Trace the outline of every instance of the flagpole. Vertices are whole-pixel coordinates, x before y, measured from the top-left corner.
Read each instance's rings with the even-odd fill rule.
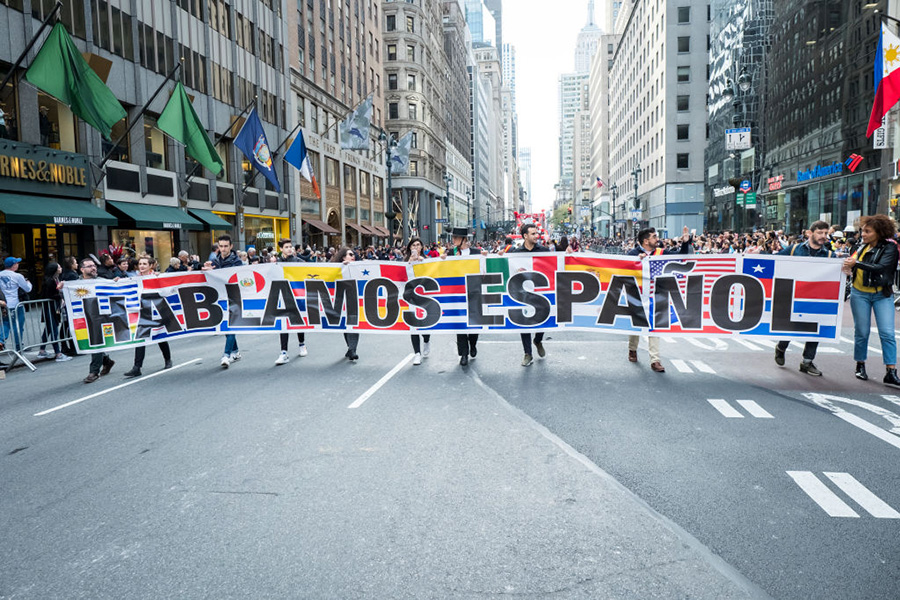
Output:
[[[896,23],[900,24],[900,19],[895,18],[887,15],[877,10],[875,11],[880,19],[887,19],[895,22]]]
[[[6,85],[16,72],[30,51],[45,28],[49,25],[50,21],[56,18],[59,11],[63,5],[62,0],[57,0],[54,8],[44,20],[38,30],[34,35],[29,43],[22,52],[0,84],[0,92],[5,89]]]
[[[142,108],[140,112],[133,120],[126,130],[113,145],[103,158],[98,168],[102,169],[109,160],[120,144],[129,134],[153,102],[157,97],[167,83],[172,79],[175,74],[182,66],[184,59],[183,56],[170,72],[151,97]]]
[[[245,107],[237,116],[229,127],[221,134],[217,136],[213,146],[217,145],[230,133],[241,118],[247,112],[256,104],[257,96],[254,96],[254,100]],[[201,163],[196,162],[190,173],[187,173],[183,182],[185,183],[189,183],[189,179],[194,176]]]

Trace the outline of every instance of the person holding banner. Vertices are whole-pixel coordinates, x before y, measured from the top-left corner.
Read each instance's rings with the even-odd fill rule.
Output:
[[[803,256],[830,258],[835,254],[827,246],[829,226],[827,222],[819,220],[812,223],[808,232],[808,239],[804,242],[787,246],[780,251],[778,255]],[[805,342],[800,371],[812,376],[822,376],[822,372],[813,362],[817,352],[818,342]],[[785,365],[785,353],[790,343],[787,339],[777,343],[775,354],[775,362],[780,366]]]
[[[423,335],[424,341],[424,346],[420,346],[421,342],[420,335],[416,334],[411,334],[411,341],[414,353],[413,365],[421,365],[423,357],[428,357],[430,353],[430,335]],[[419,237],[412,237],[408,243],[406,248],[405,255],[406,261],[412,263],[424,260],[424,247]]]
[[[693,235],[685,225],[679,248],[659,248],[659,235],[653,227],[643,229],[639,231],[636,246],[625,254],[631,256],[637,256],[642,259],[649,256],[680,254],[691,254]],[[653,371],[659,373],[664,373],[665,369],[661,362],[659,352],[659,336],[648,336],[648,349],[650,357],[650,366]],[[633,334],[629,337],[628,350],[628,361],[633,362],[638,362],[637,349],[641,337]]]
[[[861,245],[852,255],[844,260],[843,267],[845,273],[852,276],[852,287],[850,293],[850,304],[854,322],[854,359],[856,363],[856,377],[861,380],[868,380],[865,367],[871,323],[871,316],[874,311],[886,372],[882,383],[891,387],[900,388],[896,365],[897,348],[894,323],[893,282],[900,254],[894,238],[896,228],[892,220],[885,215],[863,216],[860,221]]]
[[[279,243],[281,250],[279,261],[287,263],[306,262],[295,253],[295,247],[290,239],[281,239]],[[289,334],[281,333],[280,338],[281,353],[274,363],[278,365],[286,364],[290,359],[288,354]],[[297,332],[297,337],[299,344],[299,356],[304,357],[309,355],[305,345],[305,334],[302,332]]]
[[[140,376],[142,367],[146,352],[146,346],[142,345],[135,348],[133,368],[124,374],[124,378],[131,378]],[[137,277],[146,277],[156,275],[154,268],[156,261],[147,254],[143,254],[138,259],[138,272]],[[161,341],[158,345],[164,360],[164,369],[168,369],[172,368],[171,353],[169,345],[167,341]]]
[[[451,232],[452,248],[442,257],[453,256],[467,256],[471,254],[469,242],[469,229],[466,227],[454,227]],[[456,338],[458,354],[460,357],[459,365],[467,367],[470,356],[473,360],[477,354],[477,348],[478,334],[457,334]]]
[[[236,252],[233,252],[233,247],[231,237],[227,234],[221,234],[217,240],[217,253],[215,257],[206,262],[202,270],[210,270],[242,266],[243,264]],[[234,362],[242,358],[238,348],[235,334],[226,334],[226,341],[223,356],[220,362],[221,366],[226,369]]]
[[[87,384],[97,381],[100,377],[108,374],[111,370],[115,363],[105,352],[98,352],[91,355],[91,361],[89,367],[89,375],[82,381]],[[97,265],[92,258],[85,258],[80,262],[81,278],[84,280],[97,279]]]
[[[537,226],[532,223],[527,223],[521,226],[520,233],[523,239],[523,245],[510,251],[514,253],[519,252],[549,252],[549,249],[539,244],[540,235]],[[524,356],[521,364],[524,367],[529,366],[533,363],[532,344],[532,334],[529,332],[520,334],[524,352]],[[533,333],[534,347],[541,358],[546,357],[546,351],[542,344],[544,332]]]
[[[357,352],[360,333],[343,333],[348,349],[344,356],[354,363],[359,358]],[[331,262],[341,263],[346,265],[355,260],[355,252],[350,248],[346,246],[341,246],[334,255]]]

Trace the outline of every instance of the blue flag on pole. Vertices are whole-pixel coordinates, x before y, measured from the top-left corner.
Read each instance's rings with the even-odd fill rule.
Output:
[[[273,159],[262,124],[255,109],[251,112],[234,141],[234,146],[240,149],[247,158],[273,185],[277,192],[281,192],[279,182],[274,167]]]

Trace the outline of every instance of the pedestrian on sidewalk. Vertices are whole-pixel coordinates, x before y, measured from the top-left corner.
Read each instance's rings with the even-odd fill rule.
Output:
[[[359,358],[357,352],[360,334],[358,333],[351,333],[345,332],[343,335],[348,348],[344,356],[354,363]],[[350,248],[346,246],[342,246],[335,253],[331,261],[336,263],[347,264],[355,261],[355,252]]]
[[[424,346],[420,345],[422,341],[419,334],[411,334],[411,341],[414,352],[413,365],[421,365],[422,359],[428,357],[430,353],[430,335],[425,334],[421,337],[424,338]],[[417,237],[412,237],[406,246],[405,257],[408,263],[421,262],[424,258],[423,253],[424,247],[422,241]]]
[[[242,266],[243,264],[237,253],[233,251],[233,246],[231,237],[227,234],[221,234],[217,240],[217,247],[218,251],[215,257],[211,260],[206,262],[202,270],[212,270]],[[222,358],[220,364],[223,368],[227,369],[232,363],[241,359],[242,357],[239,351],[235,334],[226,334],[226,340]]]
[[[156,261],[148,255],[144,254],[138,258],[138,277],[148,277],[157,275],[155,269],[156,265]],[[132,369],[125,373],[123,377],[130,378],[140,376],[142,367],[146,352],[146,345],[142,345],[135,348],[134,360]],[[158,345],[164,360],[164,369],[168,369],[172,368],[171,353],[169,344],[165,341],[160,341]]]
[[[550,252],[549,249],[539,244],[539,232],[537,226],[532,223],[528,223],[521,226],[520,233],[523,239],[523,244],[518,248],[513,249],[509,252],[517,253],[522,252]],[[532,344],[532,333],[522,333],[520,335],[524,352],[524,356],[521,363],[523,367],[529,366],[533,363]],[[537,350],[538,356],[542,358],[547,355],[542,343],[545,332],[538,332],[533,335],[534,348]],[[558,249],[563,250],[562,243]],[[568,248],[568,242],[564,245]]]
[[[61,293],[63,283],[60,279],[63,270],[58,263],[50,261],[46,266],[41,298],[48,301],[44,305],[42,312],[42,318],[44,322],[44,329],[41,339],[42,343],[37,356],[41,358],[55,358],[56,362],[63,362],[73,359],[62,352],[59,341],[60,337],[60,309],[63,299]],[[45,343],[49,340],[54,350],[54,355],[47,353]]]
[[[843,267],[845,273],[852,276],[852,287],[850,293],[850,305],[854,321],[854,359],[856,363],[856,377],[861,380],[869,379],[865,368],[871,324],[871,317],[874,312],[886,371],[883,384],[900,389],[900,379],[897,374],[896,364],[897,348],[894,323],[893,284],[900,254],[895,240],[896,228],[892,220],[885,215],[863,216],[860,221],[861,246],[844,260]]]
[[[829,223],[819,220],[812,223],[807,233],[807,240],[803,242],[789,245],[780,251],[779,255],[817,257],[824,258],[830,258],[835,255],[828,246]],[[818,342],[805,342],[800,371],[812,376],[822,376],[822,372],[813,362],[817,352]],[[785,353],[790,343],[789,339],[778,342],[775,352],[775,362],[780,366],[785,365]]]
[[[24,310],[16,310],[20,302],[20,293],[27,294],[32,291],[32,285],[22,274],[18,272],[19,264],[23,259],[11,256],[4,259],[4,270],[0,271],[0,294],[5,298],[7,314],[0,323],[0,342],[5,342],[11,331],[14,350],[21,351],[23,347],[26,315]]]
[[[660,248],[658,235],[655,228],[651,227],[640,230],[636,241],[637,245],[625,254],[629,256],[637,256],[641,259],[651,256],[682,254],[690,254],[693,248],[692,241],[693,236],[685,225],[679,248]],[[659,373],[664,373],[665,369],[661,362],[659,348],[659,336],[648,336],[648,349],[650,357],[650,366],[653,371]],[[638,359],[637,352],[640,336],[631,335],[628,342],[628,361],[637,363]]]
[[[278,262],[285,263],[302,263],[307,261],[296,254],[294,245],[290,239],[283,239],[278,243],[281,249],[281,253]],[[275,362],[276,365],[282,365],[287,363],[290,359],[288,352],[288,348],[290,336],[285,332],[280,335],[280,346],[281,350],[279,355]],[[297,337],[299,344],[299,357],[306,357],[308,353],[305,343],[305,332],[297,332]]]
[[[107,375],[115,363],[105,352],[92,353],[89,369],[89,375],[84,379],[84,383],[93,383],[102,376]],[[86,280],[98,279],[97,270],[97,263],[91,258],[83,258],[80,264],[81,279]]]

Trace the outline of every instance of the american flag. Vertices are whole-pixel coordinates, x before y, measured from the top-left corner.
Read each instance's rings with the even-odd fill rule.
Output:
[[[704,275],[703,290],[703,327],[701,331],[691,330],[700,333],[718,333],[727,334],[731,333],[714,326],[709,311],[709,300],[712,287],[721,276],[737,273],[737,257],[722,256],[687,256],[676,258],[651,257],[649,264],[649,296],[651,300],[651,318],[652,316],[652,302],[655,292],[655,278],[665,274],[674,274],[678,282],[680,293],[686,294],[687,275]],[[730,298],[732,317],[736,317],[743,309],[743,293],[738,287],[732,290]],[[656,331],[681,332],[681,327],[673,310],[670,310],[670,328]],[[679,263],[691,269],[683,271],[678,270],[673,272],[671,265],[667,270],[666,266]]]

